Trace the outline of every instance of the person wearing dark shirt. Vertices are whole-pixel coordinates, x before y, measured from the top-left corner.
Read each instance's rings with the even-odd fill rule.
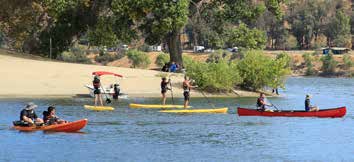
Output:
[[[169,72],[169,67],[168,63],[164,63],[166,64],[162,67],[161,71],[164,72]]]
[[[95,99],[94,100],[95,106],[97,106],[98,99],[100,102],[101,106],[103,106],[102,96],[101,95],[101,91],[100,89],[101,85],[100,80],[98,75],[95,75],[93,80],[94,94]]]
[[[28,122],[30,124],[34,124],[36,122],[38,124],[43,123],[43,121],[40,117],[39,119],[38,117],[34,110],[38,106],[31,102],[29,102],[21,112],[20,115],[20,120],[23,122]]]
[[[312,106],[310,101],[311,97],[311,95],[307,94],[305,100],[305,111],[319,111],[319,108],[316,106]]]
[[[54,106],[49,106],[47,110],[43,112],[43,119],[44,123],[48,125],[59,124],[67,123],[67,121],[61,119],[57,116],[56,115],[56,110]]]
[[[168,90],[170,89],[166,86],[170,83],[170,78],[167,82],[166,79],[167,78],[163,77],[161,83],[160,83],[162,98],[162,104],[165,105],[166,99],[166,94],[167,90]]]
[[[268,109],[267,110],[266,106],[272,106],[268,104],[267,104],[265,100],[266,100],[265,95],[264,93],[261,93],[259,98],[257,100],[257,109],[263,111],[272,111]]]

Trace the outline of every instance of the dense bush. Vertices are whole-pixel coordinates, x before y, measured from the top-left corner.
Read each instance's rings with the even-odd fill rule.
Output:
[[[217,63],[221,60],[231,59],[230,58],[231,53],[227,51],[222,50],[218,50],[214,52],[209,55],[207,60],[205,61],[208,63]]]
[[[186,64],[187,71],[187,75],[189,76],[196,81],[196,84],[202,89],[211,92],[224,92],[229,91],[234,88],[235,85],[239,85],[242,81],[242,80],[238,72],[236,64],[230,64],[223,60],[216,63],[207,63],[197,62],[193,61]]]
[[[251,50],[246,52],[244,58],[238,64],[238,69],[240,74],[243,81],[242,86],[249,89],[256,90],[260,89],[266,86],[274,88],[280,87],[284,87],[284,76],[290,72],[289,68],[285,67],[287,63],[285,58],[274,60],[263,55],[264,54],[260,51]]]
[[[337,67],[338,62],[334,60],[333,54],[330,51],[330,53],[325,56],[324,55],[321,59],[322,63],[322,68],[323,74],[331,74],[335,73],[336,65]]]
[[[311,54],[308,53],[304,53],[302,56],[304,60],[305,65],[307,69],[306,70],[305,75],[313,75],[315,73],[314,68],[312,62],[313,58],[312,58]]]
[[[72,49],[71,50],[62,52],[58,57],[58,59],[66,62],[83,63],[87,64],[91,63],[91,60],[86,56],[85,52],[79,49],[74,48]]]
[[[127,54],[128,58],[132,63],[133,68],[139,67],[144,68],[148,67],[148,66],[151,62],[147,54],[141,51],[139,51],[135,49],[131,50],[128,50]]]
[[[168,54],[164,53],[160,53],[157,57],[155,62],[158,66],[162,67],[166,64],[164,63],[168,63],[170,60],[170,58]]]
[[[113,61],[119,59],[119,56],[115,54],[110,54],[106,52],[105,52],[101,54],[95,58],[95,61],[101,63],[105,65],[108,63]]]
[[[285,67],[290,68],[292,68],[293,64],[293,60],[292,59],[287,53],[283,52],[279,54],[276,56],[277,61],[278,60],[283,59],[286,64]]]
[[[225,59],[220,59],[216,62],[204,63],[192,61],[187,61],[183,63],[186,65],[187,71],[187,75],[196,80],[196,82],[202,89],[213,92],[218,91],[227,91],[231,90],[234,86],[242,86],[249,89],[256,90],[266,87],[278,88],[279,87],[283,88],[285,76],[290,73],[290,69],[288,67],[288,59],[285,57],[280,57],[274,60],[270,58],[263,55],[262,52],[258,51],[251,50],[244,53],[245,57],[241,60],[234,61],[230,61]]]
[[[346,70],[350,69],[353,65],[353,63],[350,56],[348,55],[344,55],[343,58],[343,64],[344,62],[343,68]]]

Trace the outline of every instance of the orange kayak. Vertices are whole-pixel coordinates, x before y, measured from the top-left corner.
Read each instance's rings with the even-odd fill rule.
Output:
[[[39,131],[37,130],[48,131],[65,132],[74,132],[78,131],[83,128],[87,125],[88,121],[87,119],[82,119],[80,120],[79,120],[72,122],[61,124],[39,126],[14,126],[13,128],[17,130],[24,131]]]

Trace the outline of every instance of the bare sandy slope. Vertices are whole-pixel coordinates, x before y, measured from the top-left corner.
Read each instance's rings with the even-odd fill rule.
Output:
[[[121,74],[125,77],[119,80],[121,86],[122,92],[126,93],[131,97],[160,97],[160,83],[161,77],[155,76],[161,72],[149,70],[102,66],[77,64],[69,63],[46,61],[28,59],[6,55],[0,55],[0,72],[1,76],[0,93],[0,97],[18,98],[25,97],[54,97],[58,96],[65,97],[75,96],[79,94],[88,94],[88,89],[83,85],[87,84],[91,84],[93,71],[108,71]],[[183,75],[175,75],[171,78],[173,82],[174,97],[182,97],[182,93],[181,84],[183,80]],[[116,81],[116,78],[109,76],[101,78],[103,85],[107,86]],[[256,94],[251,92],[237,91],[241,96],[255,96]],[[201,97],[203,95],[194,91],[191,96]],[[225,96],[234,97],[235,95],[220,94],[216,96]]]

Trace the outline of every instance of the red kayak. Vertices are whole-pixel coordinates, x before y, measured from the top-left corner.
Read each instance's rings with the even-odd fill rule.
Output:
[[[46,131],[67,132],[74,132],[78,131],[83,128],[85,127],[88,122],[88,120],[86,119],[81,119],[83,120],[79,120],[72,122],[61,124],[48,125],[38,126],[14,126],[14,129],[22,131],[35,131],[39,130]]]
[[[274,110],[274,112],[272,112],[260,111],[255,109],[241,108],[239,107],[237,108],[239,117],[240,116],[259,116],[278,117],[318,117],[325,118],[329,117],[333,118],[342,117],[346,114],[346,108],[345,106],[343,107],[336,108],[330,109],[326,109],[320,110],[316,112],[311,112],[296,110],[295,111],[291,110]]]

